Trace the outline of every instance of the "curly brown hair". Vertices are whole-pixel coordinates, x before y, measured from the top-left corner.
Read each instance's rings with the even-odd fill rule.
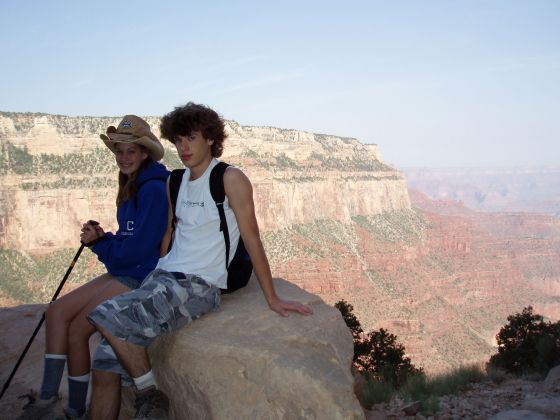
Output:
[[[161,137],[175,143],[176,136],[185,136],[189,135],[194,131],[200,131],[202,135],[205,139],[212,140],[211,151],[213,157],[220,157],[223,152],[223,143],[227,136],[224,121],[215,110],[203,105],[190,102],[181,107],[177,107],[171,112],[162,117],[160,125]]]

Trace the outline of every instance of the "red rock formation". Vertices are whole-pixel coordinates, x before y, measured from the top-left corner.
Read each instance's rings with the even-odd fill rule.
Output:
[[[559,292],[560,252],[560,235],[555,234],[560,227],[560,221],[554,217],[528,214],[491,214],[472,211],[454,201],[435,202],[417,193],[411,193],[412,203],[419,208],[425,222],[425,229],[418,239],[398,242],[388,242],[358,225],[353,225],[357,242],[357,256],[341,255],[333,265],[334,259],[294,259],[287,262],[273,264],[273,270],[302,287],[320,294],[331,304],[343,298],[353,304],[357,315],[366,330],[385,328],[397,335],[404,344],[410,357],[429,372],[437,372],[472,361],[486,361],[494,351],[494,337],[509,315],[521,311],[525,306],[532,305],[544,315],[559,320],[560,306],[554,298]],[[323,249],[328,249],[331,244],[323,243]]]

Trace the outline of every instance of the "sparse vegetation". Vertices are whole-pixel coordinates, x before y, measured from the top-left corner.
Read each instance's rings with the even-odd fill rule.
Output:
[[[276,166],[283,169],[289,169],[287,168],[295,169],[299,169],[300,165],[294,160],[292,159],[284,153],[282,153],[276,156],[275,155],[276,162]]]
[[[169,170],[178,169],[184,169],[184,165],[178,156],[176,152],[166,149],[165,154],[162,160],[162,162]]]
[[[331,170],[344,172],[395,172],[394,168],[384,164],[368,154],[361,151],[356,151],[354,155],[350,157],[338,157],[326,154],[316,152],[312,152],[308,160],[300,162],[291,158],[284,153],[275,154],[269,153],[260,154],[252,150],[246,149],[241,153],[240,157],[250,157],[260,166],[268,170],[283,170],[290,169],[298,171],[307,168],[311,162],[308,161],[320,162],[323,170]],[[343,179],[380,180],[402,180],[403,177],[395,174],[388,177],[362,174]]]
[[[259,156],[254,150],[250,149],[244,149],[240,156],[243,157],[258,158]]]
[[[54,252],[44,257],[32,257],[24,253],[14,250],[0,250],[0,289],[4,295],[24,303],[44,303],[49,302],[54,292],[58,286],[75,254],[76,250],[66,249]],[[81,284],[105,272],[103,266],[91,252],[85,250],[73,270],[67,283]]]
[[[288,228],[273,232],[263,232],[261,237],[270,260],[276,262],[283,262],[300,257],[308,257],[316,259],[327,257],[337,258],[341,256],[341,248],[351,253],[356,253],[356,238],[352,224],[339,222],[331,220],[318,220],[307,224],[295,224]]]
[[[317,176],[293,176],[289,177],[283,176],[281,177],[273,177],[273,181],[280,183],[285,183],[287,184],[296,183],[300,184],[305,183],[311,183],[320,181],[324,179]]]
[[[353,223],[347,223],[330,220],[318,220],[304,224],[295,224],[288,228],[273,232],[263,232],[261,236],[269,257],[273,262],[283,262],[300,257],[322,258],[327,257],[340,257],[341,249],[352,254],[357,254],[357,237],[355,224],[365,229],[381,241],[396,243],[410,242],[419,240],[423,236],[426,224],[422,218],[415,212],[410,210],[403,210],[368,216],[352,216]],[[383,284],[383,288],[391,289],[391,285]]]
[[[365,339],[359,322],[352,312],[353,306],[342,300],[335,305],[340,311],[354,338],[354,374],[362,375],[357,387],[359,400],[365,408],[371,408],[375,403],[386,402],[397,396],[405,401],[418,401],[421,414],[432,415],[438,412],[440,398],[446,395],[458,394],[467,389],[474,383],[486,381],[501,383],[511,375],[520,375],[529,380],[541,379],[554,366],[560,364],[560,322],[553,323],[545,321],[541,315],[534,314],[531,306],[524,308],[522,312],[508,317],[508,322],[497,335],[499,349],[498,354],[492,356],[485,370],[479,365],[461,366],[449,372],[427,378],[421,370],[407,369],[411,372],[399,380],[399,367],[408,365],[404,356],[404,348],[396,342],[396,337],[382,329],[375,333],[375,345],[371,345],[372,339]],[[367,357],[359,361],[363,352],[360,348],[361,343],[370,350],[366,351]],[[383,364],[383,360],[394,361]]]
[[[413,210],[396,210],[373,215],[363,215],[353,216],[352,219],[355,223],[373,235],[378,239],[383,241],[397,243],[421,239],[426,228],[426,223],[422,217],[418,213]]]
[[[420,402],[421,412],[425,414],[435,414],[439,407],[439,398],[445,395],[457,394],[466,389],[469,384],[481,382],[487,378],[481,367],[477,365],[463,366],[449,372],[428,378],[424,375],[416,375],[409,377],[407,381],[399,390],[400,395],[407,400],[416,401]]]
[[[12,171],[17,174],[21,174],[28,173],[32,170],[33,166],[33,158],[28,152],[27,147],[19,148],[9,143],[7,143],[4,151],[6,155],[2,160],[2,173],[8,172],[8,168],[12,168]]]
[[[439,398],[445,395],[456,394],[466,388],[470,383],[483,381],[486,377],[480,366],[464,366],[450,372],[429,378],[424,373],[422,369],[414,366],[411,361],[405,354],[405,347],[397,341],[397,337],[384,329],[364,334],[363,330],[358,319],[353,313],[353,306],[342,299],[334,305],[341,313],[346,324],[351,331],[354,343],[354,354],[353,371],[355,375],[359,375],[357,383],[362,385],[358,387],[358,397],[362,405],[369,409],[376,403],[387,402],[397,395],[401,398],[408,401],[418,401],[420,405],[420,411],[424,414],[434,414],[439,409]]]
[[[6,155],[2,159],[2,163],[0,169],[2,173],[9,173],[35,175],[54,174],[87,174],[92,175],[102,173],[111,173],[115,171],[115,165],[113,155],[102,148],[98,148],[89,153],[71,153],[63,155],[47,154],[43,153],[39,155],[31,155],[26,148],[20,148],[7,142],[3,151]]]
[[[45,181],[37,182],[23,182],[21,185],[22,190],[38,190],[65,189],[99,189],[103,188],[116,189],[117,183],[117,177],[111,174],[104,178],[87,176],[86,178],[80,178],[77,176],[68,177],[64,176],[54,181],[49,182]]]
[[[387,165],[375,159],[367,154],[357,152],[351,157],[341,158],[314,152],[310,155],[310,159],[316,160],[322,162],[323,166],[327,169],[343,171],[354,171],[377,172],[394,171],[394,169]]]

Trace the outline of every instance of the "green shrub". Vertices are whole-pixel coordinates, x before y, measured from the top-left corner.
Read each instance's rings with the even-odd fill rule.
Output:
[[[277,156],[275,156],[276,162],[276,166],[280,168],[286,168],[299,169],[299,164],[284,153],[281,153]]]
[[[30,172],[32,168],[33,164],[33,159],[32,155],[28,153],[27,145],[22,149],[15,146],[10,143],[7,143],[7,151],[9,164],[13,172],[17,174],[26,174]]]
[[[354,366],[357,371],[367,374],[370,378],[388,383],[397,388],[404,384],[410,376],[419,375],[423,373],[422,369],[416,368],[408,357],[405,356],[405,347],[401,344],[397,342],[397,337],[386,330],[382,328],[377,331],[372,331],[366,334],[362,334],[358,339],[354,341]]]
[[[498,353],[492,356],[488,364],[488,368],[500,368],[506,371],[517,375],[534,373],[545,374],[553,367],[560,364],[560,321],[555,323],[545,322],[543,316],[533,313],[533,307],[525,307],[522,312],[508,317],[508,324],[504,325],[496,336],[498,347]]]
[[[354,348],[353,367],[355,371],[366,376],[373,383],[377,381],[396,388],[402,385],[410,376],[423,374],[422,369],[416,368],[405,354],[405,347],[397,341],[397,337],[384,329],[364,333],[362,328],[357,318],[353,313],[353,306],[342,299],[334,305],[341,313],[346,324],[352,333]]]
[[[364,331],[363,330],[358,319],[353,313],[354,307],[343,299],[335,304],[335,307],[340,311],[347,326],[350,330],[354,338]]]

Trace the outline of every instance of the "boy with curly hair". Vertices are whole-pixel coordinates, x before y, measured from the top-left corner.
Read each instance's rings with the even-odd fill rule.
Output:
[[[173,224],[174,214],[170,204],[168,229],[162,244],[162,250],[167,250],[170,240],[173,244],[170,252],[159,260],[157,267],[144,281],[140,288],[112,299],[98,306],[88,317],[109,344],[101,345],[94,359],[93,392],[90,413],[92,418],[117,418],[120,404],[120,375],[126,373],[130,375],[137,389],[135,418],[167,418],[169,403],[167,396],[156,386],[146,348],[158,336],[165,332],[171,332],[209,312],[219,310],[221,289],[227,289],[226,253],[223,234],[220,230],[220,218],[210,192],[209,177],[223,151],[223,143],[226,137],[224,121],[215,111],[205,106],[189,102],[163,117],[160,125],[162,137],[172,142],[186,168],[178,194],[175,214],[177,222]],[[228,227],[231,249],[235,249],[241,237],[251,260],[255,273],[270,309],[285,317],[290,311],[305,315],[313,313],[310,308],[298,302],[280,299],[276,294],[268,261],[261,241],[254,207],[252,186],[246,175],[238,168],[229,166],[222,175],[226,198],[223,206]]]

